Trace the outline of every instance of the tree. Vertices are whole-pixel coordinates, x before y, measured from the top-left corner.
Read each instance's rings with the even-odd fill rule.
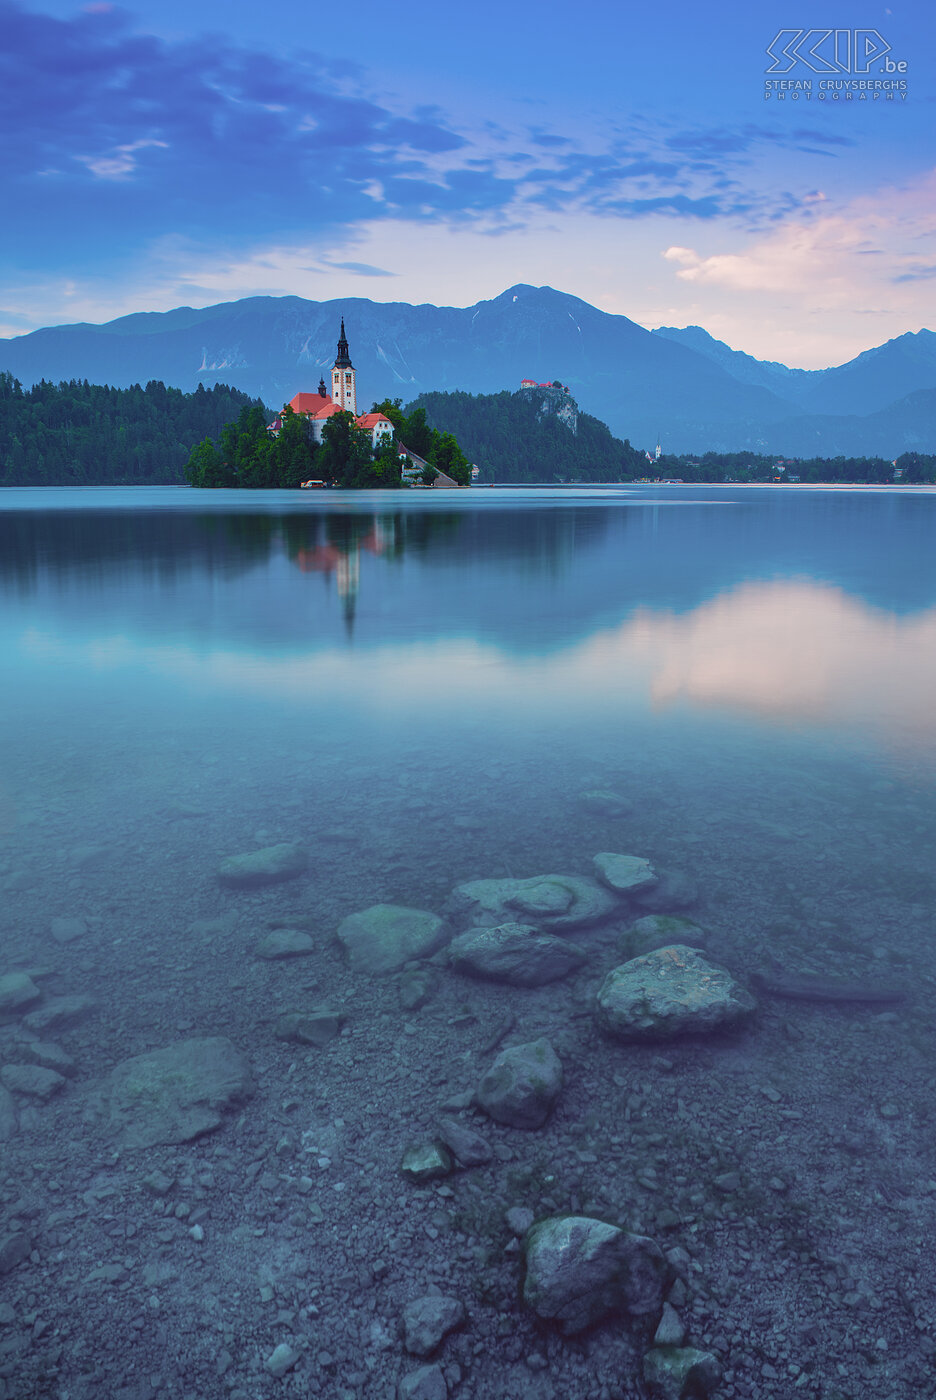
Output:
[[[453,434],[449,433],[436,434],[431,459],[432,465],[456,481],[459,485],[468,486],[471,482],[471,466]]]
[[[324,480],[343,487],[353,487],[370,484],[368,479],[372,462],[372,451],[369,436],[365,431],[356,427],[353,416],[349,412],[341,411],[327,418],[323,430],[323,439],[316,460],[319,476]]]
[[[211,438],[205,438],[192,452],[184,469],[185,478],[190,486],[204,488],[215,488],[234,485],[233,474],[229,470]]]
[[[395,437],[401,441],[405,441],[406,416],[402,410],[402,398],[388,399],[372,404],[372,412],[381,413],[390,420],[393,426]]]
[[[371,469],[375,487],[397,489],[403,486],[401,467],[398,449],[393,440],[383,442],[375,454]]]
[[[433,429],[428,425],[425,407],[415,406],[406,417],[402,440],[405,446],[418,455],[428,460],[431,456],[435,441],[435,434]]]

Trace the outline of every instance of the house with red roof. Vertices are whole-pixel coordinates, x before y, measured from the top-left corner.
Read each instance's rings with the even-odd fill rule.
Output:
[[[374,450],[393,439],[393,423],[382,413],[357,414],[356,389],[356,372],[351,361],[344,323],[342,318],[336,358],[332,371],[332,393],[328,392],[324,379],[320,379],[317,393],[298,392],[287,405],[296,415],[305,419],[310,436],[317,444],[322,441],[324,427],[329,418],[340,412],[350,412],[354,417],[356,426],[369,434]],[[282,429],[282,412],[269,425],[269,432],[276,437]]]

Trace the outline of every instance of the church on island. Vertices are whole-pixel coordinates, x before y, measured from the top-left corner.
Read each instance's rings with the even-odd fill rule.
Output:
[[[287,405],[293,412],[306,420],[312,441],[321,443],[324,427],[329,418],[340,412],[348,412],[354,417],[355,425],[369,434],[374,450],[393,439],[393,424],[383,413],[357,414],[356,374],[350,357],[344,322],[342,318],[336,358],[331,372],[332,392],[328,393],[324,380],[320,380],[317,393],[298,392]],[[269,427],[270,434],[278,435],[282,425],[282,413],[276,415]]]
[[[368,433],[372,448],[376,451],[393,440],[394,429],[391,420],[379,412],[357,414],[356,374],[350,356],[344,321],[342,317],[336,358],[331,373],[331,395],[327,389],[324,378],[320,379],[317,393],[298,392],[282,412],[278,413],[267,429],[272,436],[279,436],[286,408],[305,420],[310,439],[317,444],[322,442],[325,424],[331,417],[340,412],[351,413],[357,428]],[[458,483],[438,468],[432,467],[418,454],[399,443],[399,459],[402,480],[409,485],[425,484],[427,474],[435,473],[431,486],[458,488]],[[310,481],[303,486],[321,486],[324,482]]]

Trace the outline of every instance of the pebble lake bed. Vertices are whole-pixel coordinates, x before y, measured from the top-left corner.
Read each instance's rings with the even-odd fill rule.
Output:
[[[891,1399],[936,1394],[936,1133],[934,1021],[936,568],[931,560],[936,493],[636,490],[487,492],[386,508],[377,496],[297,504],[284,494],[193,503],[191,492],[4,493],[0,501],[0,643],[10,681],[0,695],[0,1400],[137,1400],[319,1396],[337,1400]]]

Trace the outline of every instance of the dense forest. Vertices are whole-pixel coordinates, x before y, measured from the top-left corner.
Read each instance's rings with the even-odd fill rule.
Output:
[[[469,458],[480,466],[482,482],[602,482],[654,478],[691,482],[936,483],[936,455],[908,452],[894,460],[867,457],[794,459],[748,453],[667,454],[651,465],[644,454],[615,438],[599,420],[579,412],[576,434],[554,414],[539,415],[535,400],[507,391],[488,396],[457,392],[424,394],[404,410],[398,398],[373,405],[394,422],[394,444],[377,455],[347,414],[334,415],[319,446],[309,441],[304,424],[286,413],[282,432],[274,439],[266,430],[272,415],[260,401],[222,384],[188,394],[155,381],[123,390],[76,380],[54,384],[44,381],[27,390],[10,374],[0,372],[0,486],[190,484],[223,486],[294,487],[311,476],[342,486],[400,486],[398,445],[402,444],[463,485],[470,481]]]
[[[193,443],[218,432],[245,407],[259,406],[258,400],[221,384],[187,394],[156,381],[123,389],[88,384],[87,380],[54,384],[43,381],[26,391],[10,374],[0,373],[0,486],[178,484]]]
[[[746,453],[708,453],[701,455],[664,455],[650,468],[645,468],[640,474],[699,483],[757,483],[780,482],[862,484],[924,484],[936,482],[936,455],[907,452],[895,460],[876,457],[848,457],[796,459]]]
[[[539,415],[537,403],[521,393],[506,391],[491,395],[478,395],[459,391],[422,394],[408,410],[424,409],[428,421],[434,428],[454,434],[471,460],[479,466],[481,481],[507,483],[568,481],[605,482],[629,480],[646,473],[647,461],[644,454],[613,436],[607,426],[592,416],[579,412],[576,433],[554,414]]]
[[[280,429],[274,434],[268,431],[266,416],[256,407],[244,406],[237,421],[224,426],[217,443],[208,437],[193,450],[185,468],[185,479],[194,487],[266,489],[295,488],[310,478],[341,488],[399,488],[409,484],[402,479],[399,448],[404,445],[428,463],[420,475],[420,484],[431,485],[439,469],[462,486],[471,484],[470,466],[453,435],[435,430],[427,423],[425,411],[419,407],[406,414],[399,399],[374,404],[373,411],[382,413],[393,423],[393,437],[377,449],[372,448],[370,433],[357,427],[351,413],[337,412],[325,422],[321,444],[311,438],[306,420],[287,407],[282,410]]]

